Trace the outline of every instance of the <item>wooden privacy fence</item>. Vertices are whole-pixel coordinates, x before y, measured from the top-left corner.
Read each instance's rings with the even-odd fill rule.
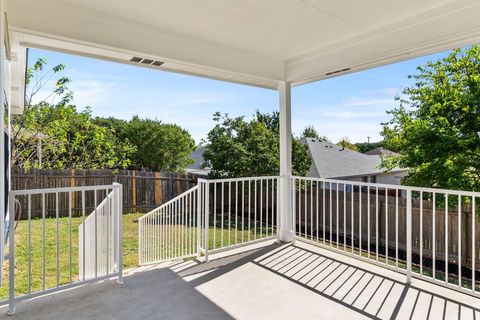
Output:
[[[348,188],[344,193],[343,186],[338,190],[327,187],[308,186],[295,192],[294,207],[296,214],[296,228],[307,237],[316,239],[317,233],[322,242],[325,230],[325,239],[343,244],[344,238],[349,247],[353,237],[354,245],[358,249],[361,235],[362,250],[367,250],[369,234],[370,236],[370,250],[374,255],[378,237],[379,254],[386,256],[386,242],[388,233],[388,240],[389,256],[395,255],[394,251],[398,236],[398,246],[401,255],[406,253],[406,224],[407,219],[406,192],[400,190],[397,197],[394,190],[390,190],[386,196],[385,189],[378,189],[378,202],[375,188],[371,188],[369,193],[365,187],[360,194],[358,187],[353,188],[353,207],[352,203],[352,188]],[[458,251],[461,246],[461,265],[467,267],[471,266],[472,254],[472,241],[479,244],[480,236],[480,218],[475,218],[475,231],[473,235],[472,204],[461,204],[461,228],[459,228],[458,205],[455,201],[456,196],[450,196],[448,211],[445,206],[437,203],[434,214],[432,199],[425,199],[421,202],[418,198],[412,200],[412,252],[418,256],[422,252],[423,259],[432,259],[435,248],[435,259],[445,260],[445,246],[448,245],[448,261],[454,263],[458,263]],[[475,250],[475,266],[480,267],[480,245],[476,245]],[[370,216],[370,234],[368,230],[368,220]],[[443,265],[437,265],[437,269],[441,269]],[[480,211],[477,206],[477,216]],[[459,243],[459,229],[461,242]]]
[[[19,168],[12,168],[12,190],[38,189],[49,188],[104,185],[110,185],[116,182],[123,185],[123,213],[142,212],[147,212],[159,206],[196,185],[197,179],[203,177],[194,174],[163,172],[151,172],[120,170],[116,171],[104,169],[100,170],[50,169],[32,169],[26,172]],[[94,207],[94,192],[86,192],[84,200],[81,193],[72,193],[71,198],[73,216],[81,216],[82,201],[84,201],[88,215]],[[68,193],[59,193],[59,216],[68,216],[70,201]],[[34,208],[41,208],[40,198],[31,199],[32,203],[32,218],[41,217],[42,213]],[[47,208],[55,208],[55,195],[46,195]],[[26,211],[27,199],[19,199],[21,210],[24,214]],[[46,213],[47,217],[52,217],[56,215],[54,210]],[[100,202],[105,195],[98,193],[97,197]],[[22,214],[21,219],[25,219],[26,215]]]

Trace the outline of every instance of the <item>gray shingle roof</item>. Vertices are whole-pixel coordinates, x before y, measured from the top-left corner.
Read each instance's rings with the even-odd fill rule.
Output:
[[[370,155],[374,155],[391,156],[398,156],[399,154],[390,150],[386,149],[382,147],[379,147],[366,152],[363,154]]]
[[[202,168],[202,164],[204,160],[203,155],[205,148],[203,147],[198,147],[195,151],[190,154],[190,158],[194,160],[193,164],[187,167],[187,172],[199,174],[207,174],[212,170],[209,168]]]
[[[381,160],[380,156],[372,155],[367,155],[338,146],[329,142],[310,138],[303,138],[301,142],[307,144],[313,161],[309,176],[325,178],[332,178],[349,177],[361,175],[367,175],[378,174],[384,172],[379,167]]]

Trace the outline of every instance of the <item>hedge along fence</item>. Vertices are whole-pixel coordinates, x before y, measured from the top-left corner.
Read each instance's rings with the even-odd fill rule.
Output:
[[[127,170],[109,170],[105,169],[97,170],[55,169],[32,169],[26,172],[20,168],[12,168],[12,190],[38,189],[102,185],[110,185],[116,182],[123,185],[123,213],[142,212],[147,212],[159,206],[196,185],[197,179],[203,177],[198,175],[186,173],[131,171]],[[63,217],[68,216],[71,208],[73,216],[82,216],[82,192],[71,193],[71,207],[68,193],[59,193],[59,215]],[[47,212],[46,217],[55,217],[56,199],[55,194],[45,196]],[[42,200],[39,196],[31,199],[32,207],[32,218],[41,217]],[[86,191],[84,200],[87,216],[94,208],[94,191]],[[25,219],[27,210],[27,197],[20,198],[21,219]],[[105,197],[105,192],[98,191],[97,196],[97,204]]]

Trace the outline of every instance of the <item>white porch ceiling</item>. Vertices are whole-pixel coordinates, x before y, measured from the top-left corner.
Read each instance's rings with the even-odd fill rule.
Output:
[[[8,0],[8,14],[10,29],[21,33],[22,44],[125,62],[135,56],[166,62],[157,68],[265,87],[276,88],[278,81],[288,80],[295,85],[356,71],[468,44],[480,40],[480,2],[476,0],[276,0],[135,0]],[[339,73],[330,73],[341,69],[349,69]]]

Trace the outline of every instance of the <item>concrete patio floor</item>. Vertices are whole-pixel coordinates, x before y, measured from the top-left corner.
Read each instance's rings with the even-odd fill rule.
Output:
[[[113,280],[86,286],[18,303],[15,319],[194,319],[413,319],[480,319],[480,299],[426,282],[414,279],[410,286],[405,285],[405,276],[361,261],[301,242],[288,245],[266,242],[213,255],[209,263],[200,263],[194,260],[172,262],[130,270],[126,276],[124,286],[119,286]],[[2,313],[6,315],[6,308],[2,308]]]

